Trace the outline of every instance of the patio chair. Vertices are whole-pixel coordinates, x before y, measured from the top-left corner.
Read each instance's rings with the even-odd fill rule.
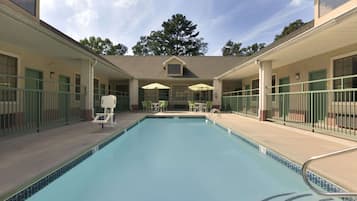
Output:
[[[211,111],[212,107],[212,101],[208,101],[207,100],[206,105],[204,109],[205,112],[207,112]]]
[[[151,103],[150,105],[148,101],[142,101],[142,103],[143,111],[148,112],[150,110],[151,106]]]
[[[115,110],[117,101],[116,96],[110,95],[106,96],[102,96],[101,99],[101,106],[104,110],[104,112],[102,113],[96,113],[96,115],[95,119],[91,122],[101,124],[102,126],[102,128],[104,128],[104,124],[109,124],[112,126],[114,126],[114,108]]]
[[[159,101],[160,112],[161,111],[166,111],[168,106],[168,101]]]
[[[191,112],[196,110],[197,109],[194,102],[192,101],[188,101],[189,111],[191,111]]]

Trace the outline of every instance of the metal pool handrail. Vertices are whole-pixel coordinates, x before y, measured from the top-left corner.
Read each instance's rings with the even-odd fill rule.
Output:
[[[339,155],[341,154],[350,152],[355,151],[357,150],[357,147],[352,147],[338,151],[333,152],[312,157],[303,164],[302,169],[302,173],[303,179],[306,185],[308,185],[310,188],[312,190],[318,194],[321,195],[331,197],[357,197],[357,192],[355,193],[346,192],[338,193],[326,193],[316,188],[309,182],[307,174],[307,169],[310,163],[316,160],[322,159],[323,158],[327,158],[333,156]]]

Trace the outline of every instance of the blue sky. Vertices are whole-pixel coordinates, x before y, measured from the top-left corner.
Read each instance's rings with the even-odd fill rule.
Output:
[[[284,26],[297,19],[301,19],[305,21],[310,21],[313,17],[313,0],[107,0],[103,1],[93,0],[43,0],[41,3],[41,19],[49,23],[70,36],[77,40],[93,35],[111,39],[115,43],[119,42],[125,44],[129,49],[129,54],[131,54],[131,47],[136,44],[140,36],[149,34],[151,30],[157,30],[161,28],[162,22],[168,19],[175,13],[181,13],[198,25],[198,29],[202,38],[203,36],[208,45],[208,51],[207,55],[221,55],[221,49],[227,40],[240,41],[245,45],[249,45],[256,42],[271,43],[275,35],[281,31]]]

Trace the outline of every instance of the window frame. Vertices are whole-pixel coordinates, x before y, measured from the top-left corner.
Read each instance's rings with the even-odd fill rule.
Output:
[[[175,63],[169,63],[167,64],[166,65],[166,72],[168,76],[183,76],[183,64]],[[180,73],[174,74],[169,73],[169,66],[172,65],[179,65],[180,67]]]
[[[81,99],[82,88],[81,85],[81,74],[79,73],[75,73],[74,76],[74,89],[75,97],[75,101],[80,101]],[[77,74],[79,77],[79,85],[77,85]],[[78,87],[77,89],[78,86],[79,88],[79,92],[77,92]]]
[[[350,1],[351,0],[347,0],[346,2],[340,4],[336,7],[333,8],[329,11],[322,14],[321,13],[321,9],[320,4],[321,6],[321,0],[318,0],[317,10],[318,14],[318,16],[317,14],[318,18],[320,18],[327,15],[336,9],[337,9]]]
[[[353,56],[357,56],[357,51],[353,51],[346,53],[337,55],[333,57],[330,58],[330,69],[329,69],[331,73],[332,77],[332,78],[336,78],[334,74],[334,65],[335,61],[341,59]],[[334,79],[330,81],[331,82],[327,84],[330,85],[332,90],[336,90],[334,86],[334,81],[335,81]],[[350,101],[341,100],[343,101],[335,100],[335,97],[333,101],[334,102],[340,102],[340,103],[344,102],[348,102]],[[357,104],[357,102],[352,102],[355,104]]]
[[[19,69],[21,65],[21,57],[18,55],[11,52],[5,51],[0,49],[0,54],[2,54],[6,56],[12,57],[17,59],[16,73],[15,77],[16,75],[16,88],[18,88],[19,84],[19,78],[18,80],[19,73]],[[15,100],[9,100],[1,101],[0,99],[0,103],[4,103],[5,102],[9,103],[14,102],[15,104],[18,100],[17,93],[15,96]]]
[[[276,94],[278,90],[277,91],[278,78],[277,73],[272,73],[272,84],[271,82],[272,87],[271,85],[272,89],[271,87],[272,91],[271,89],[272,98],[272,100],[271,98],[272,102],[276,102]],[[275,84],[273,87],[273,78],[275,75],[275,79],[274,82],[275,80]],[[273,91],[274,88],[274,93]]]
[[[38,9],[39,5],[37,4],[39,4],[38,0],[34,0],[35,6],[34,4],[34,9],[33,13],[29,10],[24,7],[20,4],[16,2],[15,2],[12,0],[9,1],[18,7],[22,10],[26,12],[28,14],[36,18],[37,18],[38,14]]]

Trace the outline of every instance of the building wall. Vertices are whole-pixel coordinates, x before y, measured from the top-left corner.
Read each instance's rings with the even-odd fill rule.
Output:
[[[276,86],[279,85],[279,79],[289,77],[290,84],[309,81],[309,73],[324,70],[326,71],[326,78],[333,78],[333,60],[335,59],[357,54],[357,43],[349,46],[333,51],[284,66],[276,68],[273,61],[273,75],[276,75]],[[306,117],[309,105],[309,100],[310,96],[307,94],[299,94],[295,95],[290,95],[288,100],[289,102],[289,116],[291,119],[295,119],[302,122],[306,121]],[[328,116],[331,118],[336,115],[345,115],[352,111],[357,111],[357,103],[350,104],[347,108],[346,105],[350,103],[334,102],[334,93],[331,92],[324,95],[319,95],[318,99],[326,99]],[[290,92],[309,91],[309,84],[297,84],[299,85],[290,86]],[[257,74],[246,78],[242,80],[242,85],[244,90],[245,85],[250,85],[250,88],[252,88],[251,84],[252,80],[259,78],[258,71]],[[283,99],[276,96],[272,103],[273,109],[279,107],[279,102]],[[326,86],[328,90],[333,90],[333,81],[331,80],[326,82]],[[279,111],[276,110],[276,113],[272,115],[279,116]],[[279,92],[279,88],[277,87],[275,92]],[[297,80],[297,73],[299,77]]]
[[[19,78],[17,84],[17,88],[21,89],[25,89],[25,82],[24,78],[26,69],[30,69],[42,72],[44,82],[43,85],[43,92],[58,92],[59,88],[58,81],[60,75],[64,76],[69,77],[71,86],[70,89],[70,93],[75,93],[75,89],[74,85],[75,81],[75,74],[80,74],[80,62],[76,60],[66,60],[53,58],[43,55],[37,54],[32,51],[20,48],[18,46],[6,44],[7,43],[0,42],[0,53],[6,55],[12,56],[18,58],[18,64],[17,75]],[[51,104],[45,106],[45,109],[51,109],[48,107],[56,107],[58,99],[51,99]],[[80,105],[80,101],[75,100],[71,98],[71,107],[77,107]],[[23,95],[18,95],[17,102],[11,104],[22,104],[24,100],[23,99]],[[18,112],[22,112],[24,108],[23,107],[14,105],[13,108],[18,108]],[[52,93],[48,93],[48,97],[54,94]],[[52,77],[50,76],[52,71]],[[5,103],[0,103],[0,105]]]

